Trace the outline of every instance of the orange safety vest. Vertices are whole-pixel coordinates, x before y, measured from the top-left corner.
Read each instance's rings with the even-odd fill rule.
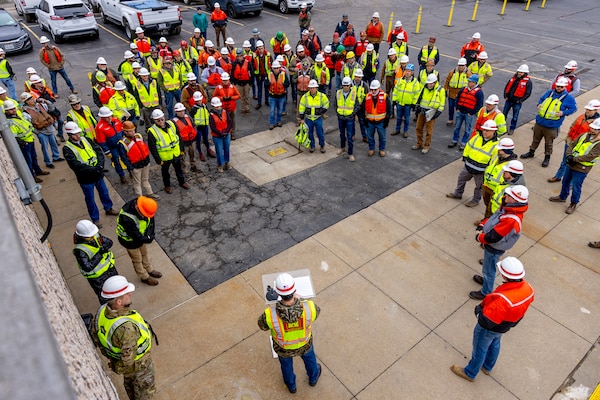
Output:
[[[306,92],[307,90],[308,92],[308,84],[310,80],[310,76],[308,75],[299,75],[298,78],[297,86],[297,90]]]
[[[508,282],[503,284],[484,298],[481,304],[483,308],[483,315],[494,323],[499,324],[507,322],[513,326],[521,320],[525,314],[529,306],[534,301],[534,289],[525,281],[519,282]],[[493,303],[501,303],[496,305]]]
[[[372,121],[381,121],[385,119],[387,110],[386,109],[386,101],[387,95],[384,91],[380,91],[377,97],[376,105],[373,104],[373,97],[371,93],[368,94],[365,101],[365,109],[366,119]]]
[[[227,111],[232,112],[236,110],[236,102],[239,98],[239,93],[234,85],[230,84],[227,87],[220,85],[216,88],[213,94],[213,97],[217,97],[221,99],[223,104],[223,109]],[[224,100],[225,97],[229,97],[231,100]]]
[[[217,129],[221,132],[222,132],[226,129],[228,125],[227,120],[227,111],[223,109],[220,117],[215,114],[216,113],[211,113],[211,118],[212,118]],[[211,136],[218,137],[218,135],[211,132]]]
[[[249,63],[247,59],[244,59],[244,61],[241,65],[241,67],[240,68],[240,64],[236,64],[236,67],[233,72],[233,75],[236,80],[243,81],[247,81],[251,79],[251,77],[249,71]]]
[[[470,110],[474,110],[477,104],[476,94],[482,89],[478,86],[470,90],[467,87],[463,89],[462,94],[459,98],[457,104],[458,106],[463,107]]]
[[[146,37],[140,40],[137,37],[134,41],[137,47],[139,52],[144,56],[149,56],[150,54],[151,43],[151,39]]]
[[[62,58],[58,50],[57,49],[53,47],[52,49],[54,52],[56,58],[59,63],[62,61]],[[44,50],[43,58],[46,63],[50,63],[50,59],[46,48],[42,49]]]
[[[193,141],[196,137],[197,133],[195,128],[191,119],[188,115],[185,115],[183,119],[176,117],[173,118],[173,121],[177,127],[179,131],[182,142],[188,142]]]
[[[485,105],[478,113],[474,131],[473,132],[481,130],[483,125],[486,121],[490,120],[494,121],[496,117],[500,112],[497,108],[492,112],[486,116],[484,115],[486,111],[485,110]]]
[[[231,59],[225,60],[222,56],[218,61],[220,66],[223,70],[229,74],[231,73],[232,67],[232,63]]]
[[[141,134],[136,133],[133,139],[125,137],[120,141],[125,147],[127,157],[131,164],[134,164],[144,160],[148,157],[150,153],[147,145],[144,141]]]
[[[273,72],[269,72],[269,82],[270,84],[269,89],[269,93],[273,95],[281,95],[286,93],[284,85],[285,79],[285,73],[281,72],[280,72],[278,76],[276,78]]]

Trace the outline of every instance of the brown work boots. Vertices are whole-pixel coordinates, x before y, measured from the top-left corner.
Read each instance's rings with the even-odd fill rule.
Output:
[[[149,273],[149,277],[145,279],[141,279],[142,282],[150,286],[155,286],[159,284],[159,282],[156,278],[160,278],[162,277],[162,273],[158,271],[154,270],[150,272]]]

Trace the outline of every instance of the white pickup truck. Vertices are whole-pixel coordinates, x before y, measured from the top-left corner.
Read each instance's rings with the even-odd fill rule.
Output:
[[[123,26],[128,37],[132,40],[136,38],[135,30],[138,26],[143,28],[147,36],[154,35],[175,35],[181,32],[182,19],[179,7],[159,0],[99,0],[99,11],[103,20],[105,23],[111,21],[119,25]]]

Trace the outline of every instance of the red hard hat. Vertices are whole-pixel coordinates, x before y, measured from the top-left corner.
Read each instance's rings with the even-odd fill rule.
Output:
[[[173,52],[173,56],[176,57],[181,55],[180,51],[178,50],[174,50]]]
[[[183,48],[187,47],[188,45],[187,41],[183,40],[180,42],[180,46]]]

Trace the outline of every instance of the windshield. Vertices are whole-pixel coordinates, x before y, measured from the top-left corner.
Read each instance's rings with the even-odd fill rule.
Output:
[[[0,27],[7,26],[12,26],[16,25],[16,22],[9,14],[5,13],[0,13]]]
[[[81,16],[85,16],[89,12],[87,8],[81,3],[80,4],[58,5],[54,6],[54,12],[56,16],[64,17]]]

